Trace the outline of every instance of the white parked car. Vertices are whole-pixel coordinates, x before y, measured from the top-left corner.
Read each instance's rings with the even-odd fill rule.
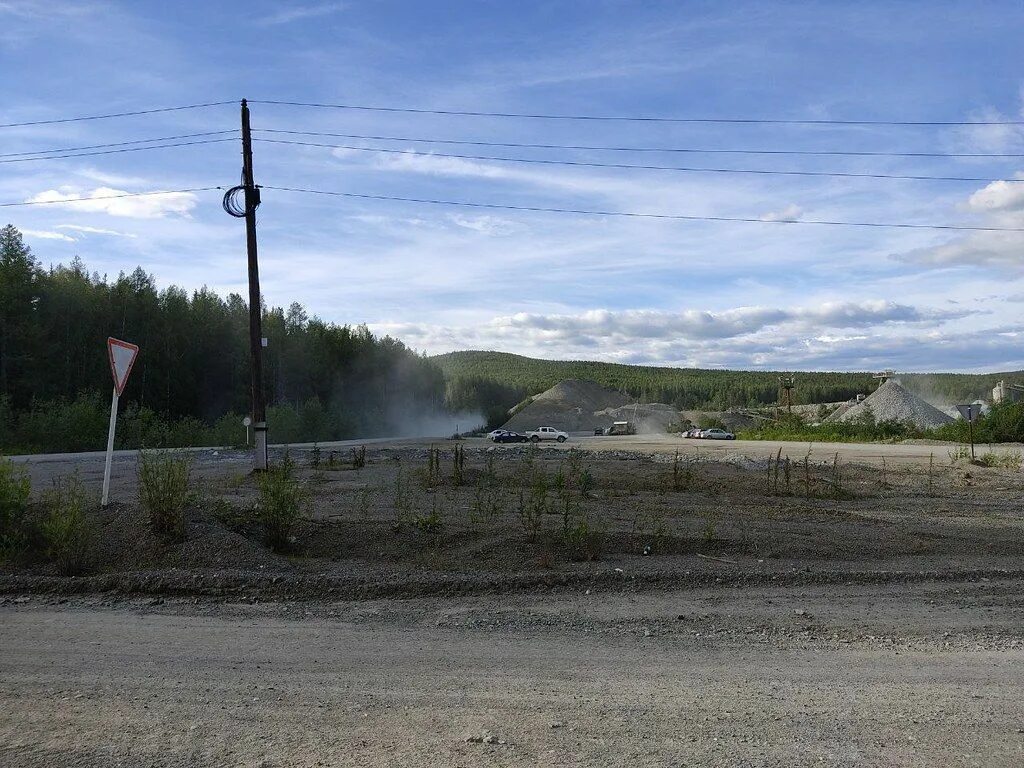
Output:
[[[712,428],[710,429],[702,430],[699,436],[703,439],[713,439],[734,440],[736,436],[732,433],[719,428]]]
[[[500,429],[495,429],[490,432],[486,435],[487,439],[493,440],[500,435],[505,434],[506,430]]]
[[[536,429],[525,433],[526,437],[532,442],[536,443],[545,440],[555,440],[560,443],[565,442],[569,437],[568,433],[549,426],[541,426]]]

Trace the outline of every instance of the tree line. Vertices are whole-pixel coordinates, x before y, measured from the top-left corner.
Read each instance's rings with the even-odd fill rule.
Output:
[[[250,405],[248,304],[238,293],[223,298],[205,287],[190,293],[179,287],[157,288],[154,276],[140,268],[112,279],[90,272],[78,257],[67,265],[43,268],[14,226],[0,229],[0,451],[45,451],[101,449],[105,441],[111,379],[105,346],[108,335],[138,344],[142,348],[124,395],[118,447],[238,443],[245,435],[240,421]],[[273,441],[322,440],[402,433],[410,414],[436,414],[445,412],[445,378],[439,366],[392,338],[377,338],[364,326],[335,325],[310,316],[295,302],[287,308],[263,307],[264,362],[269,424]]]
[[[589,361],[563,361],[535,359],[513,354],[487,351],[460,351],[433,357],[447,377],[449,397],[460,403],[474,403],[490,416],[496,418],[526,398],[537,394],[566,379],[589,379],[643,402],[658,402],[672,405],[682,410],[723,410],[771,405],[785,401],[778,377],[789,374],[777,371],[714,370],[640,366]],[[1000,379],[1017,380],[1024,378],[1021,372],[985,374],[901,374],[898,379],[908,389],[935,403],[969,402],[990,397],[992,388]],[[834,403],[872,392],[878,384],[870,372],[800,372],[795,374],[795,386],[791,392],[793,404]]]

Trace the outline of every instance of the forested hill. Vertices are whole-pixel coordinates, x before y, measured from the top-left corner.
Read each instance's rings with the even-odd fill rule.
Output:
[[[586,361],[558,361],[537,359],[506,353],[487,351],[459,351],[430,358],[443,369],[448,384],[449,398],[455,401],[488,400],[514,403],[545,390],[565,379],[589,379],[647,402],[664,402],[685,409],[719,409],[775,403],[778,398],[780,372],[653,367]],[[909,388],[934,400],[963,402],[990,396],[992,387],[1000,379],[1020,380],[1024,374],[1011,372],[987,374],[900,374],[899,379]],[[875,385],[870,372],[797,372],[793,403],[837,402],[871,390]]]
[[[190,292],[174,286],[159,290],[153,277],[140,268],[112,279],[92,273],[78,260],[44,270],[15,227],[0,228],[0,451],[98,450],[105,446],[111,386],[105,339],[111,335],[140,345],[141,352],[122,400],[122,416],[118,428],[118,446],[215,445],[236,442],[245,434],[240,421],[250,408],[248,303],[236,293],[223,297],[206,288]],[[267,308],[263,314],[263,333],[268,339],[264,367],[272,441],[281,442],[417,433],[417,418],[443,420],[445,381],[439,367],[392,338],[376,338],[364,327],[339,326],[309,317],[298,303],[287,308]]]

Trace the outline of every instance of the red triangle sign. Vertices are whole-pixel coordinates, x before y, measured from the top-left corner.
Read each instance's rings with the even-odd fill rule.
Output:
[[[108,337],[107,343],[109,360],[115,389],[119,397],[122,393],[139,352],[139,347],[134,344]]]

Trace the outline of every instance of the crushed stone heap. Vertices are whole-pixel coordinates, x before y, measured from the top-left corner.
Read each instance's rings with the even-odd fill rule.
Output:
[[[876,422],[895,421],[913,425],[920,429],[931,429],[953,421],[953,418],[906,390],[893,379],[882,384],[877,390],[862,401],[846,410],[829,421],[849,422],[858,420],[870,411]]]
[[[679,418],[678,410],[669,405],[653,403],[635,405],[626,395],[589,380],[564,380],[536,397],[509,420],[502,428],[517,431],[535,430],[538,426],[550,426],[568,431],[588,431],[611,426],[614,421],[624,420],[633,421],[641,433],[664,432],[666,426]]]

